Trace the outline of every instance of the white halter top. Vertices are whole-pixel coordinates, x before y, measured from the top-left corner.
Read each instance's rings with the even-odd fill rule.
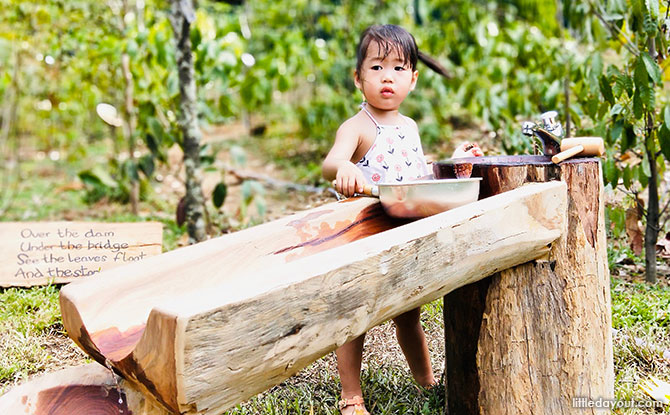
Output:
[[[374,123],[376,127],[376,136],[373,144],[363,158],[355,164],[360,168],[369,183],[374,184],[397,183],[419,178],[429,173],[419,136],[416,130],[407,119],[403,116],[405,123],[398,125],[385,125],[379,124],[366,107],[365,101],[361,107]]]

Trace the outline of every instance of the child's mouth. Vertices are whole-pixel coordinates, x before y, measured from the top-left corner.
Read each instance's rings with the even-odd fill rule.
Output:
[[[391,89],[389,88],[385,88],[381,90],[381,95],[384,97],[389,97],[393,95],[394,93],[395,92]]]

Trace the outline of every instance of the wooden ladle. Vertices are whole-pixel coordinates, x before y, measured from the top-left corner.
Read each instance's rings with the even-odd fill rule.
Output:
[[[605,153],[604,142],[601,137],[576,137],[574,138],[567,138],[562,140],[560,146],[561,152],[552,156],[552,162],[557,164],[564,160],[577,155],[582,156],[600,156]]]

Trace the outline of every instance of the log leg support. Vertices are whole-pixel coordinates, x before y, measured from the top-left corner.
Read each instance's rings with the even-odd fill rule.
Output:
[[[601,168],[597,159],[579,159],[553,165],[547,160],[535,157],[520,163],[515,159],[502,157],[484,158],[473,167],[473,176],[484,177],[483,197],[510,190],[527,182],[538,182],[560,179],[568,185],[568,231],[553,245],[548,257],[506,269],[485,280],[459,288],[444,297],[445,336],[446,344],[447,414],[591,414],[596,409],[574,408],[573,398],[613,398],[614,375],[611,331],[611,302],[609,290]],[[438,165],[435,176],[441,177]]]

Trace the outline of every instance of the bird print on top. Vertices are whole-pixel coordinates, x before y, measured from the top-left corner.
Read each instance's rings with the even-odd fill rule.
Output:
[[[409,121],[403,116],[404,123],[397,125],[383,125],[378,123],[363,103],[361,107],[376,125],[376,136],[373,144],[363,158],[356,163],[370,184],[397,183],[419,178],[429,174],[428,168],[417,131]]]

